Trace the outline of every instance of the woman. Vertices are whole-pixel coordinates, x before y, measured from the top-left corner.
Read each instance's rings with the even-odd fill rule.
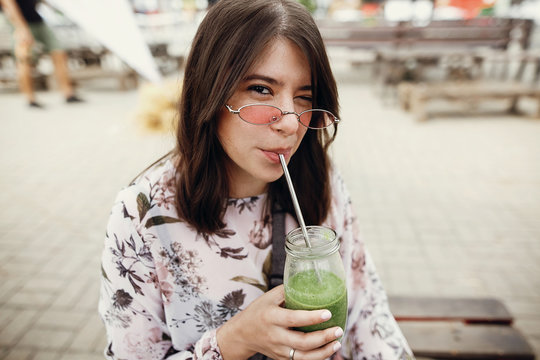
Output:
[[[103,256],[103,282],[99,309],[107,329],[109,342],[106,355],[112,359],[246,359],[260,353],[275,359],[377,358],[396,359],[409,357],[410,350],[387,306],[386,297],[360,239],[348,195],[343,183],[330,164],[326,150],[334,138],[338,111],[337,90],[321,37],[309,13],[293,0],[222,0],[212,7],[199,27],[186,66],[180,110],[176,150],[148,169],[118,195],[110,217]],[[279,207],[286,211],[286,231],[298,227],[278,156],[285,156],[307,224],[320,224],[333,228],[341,239],[341,254],[348,273],[349,315],[347,329],[331,328],[311,333],[294,332],[293,327],[315,324],[327,320],[331,315],[327,310],[297,311],[283,309],[283,285],[269,290],[267,265],[272,249],[272,209]],[[310,108],[324,111],[302,113]]]

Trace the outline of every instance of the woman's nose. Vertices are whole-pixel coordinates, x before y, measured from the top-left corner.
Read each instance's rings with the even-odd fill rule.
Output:
[[[298,129],[299,123],[298,118],[296,114],[292,109],[294,109],[292,104],[289,104],[288,107],[281,108],[283,114],[280,120],[270,125],[276,131],[282,132],[283,134],[288,135],[295,133]]]

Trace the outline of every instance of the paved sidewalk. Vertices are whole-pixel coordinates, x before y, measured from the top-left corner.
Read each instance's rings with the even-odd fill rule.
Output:
[[[351,190],[366,241],[389,293],[459,296],[497,296],[505,302],[517,319],[515,326],[522,330],[540,355],[540,122],[524,117],[447,114],[420,124],[396,107],[383,106],[370,84],[346,73],[340,75],[342,110],[339,140],[334,148],[335,158]],[[144,167],[172,146],[169,136],[141,133],[133,116],[137,103],[137,93],[87,88],[81,91],[87,100],[86,104],[64,105],[55,92],[38,94],[48,108],[44,111],[27,109],[19,94],[0,93],[0,190],[0,359],[40,360],[47,359],[101,359],[105,344],[103,327],[96,310],[99,287],[99,260],[108,213],[117,191]],[[526,110],[535,104],[524,103]]]

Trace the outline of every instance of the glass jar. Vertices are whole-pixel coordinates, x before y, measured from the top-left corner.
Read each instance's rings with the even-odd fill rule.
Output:
[[[319,309],[328,309],[332,314],[331,319],[322,323],[298,328],[297,330],[308,332],[329,328],[334,326],[338,326],[345,330],[348,309],[347,302],[347,294],[344,267],[338,250],[340,245],[334,230],[320,226],[306,226],[311,247],[307,246],[301,228],[294,229],[287,234],[285,244],[286,258],[284,272],[285,307],[289,309],[314,310]]]

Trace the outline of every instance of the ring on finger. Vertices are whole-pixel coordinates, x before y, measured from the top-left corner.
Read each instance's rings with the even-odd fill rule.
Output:
[[[294,349],[292,347],[289,353],[289,360],[294,360],[295,351],[297,350]]]

